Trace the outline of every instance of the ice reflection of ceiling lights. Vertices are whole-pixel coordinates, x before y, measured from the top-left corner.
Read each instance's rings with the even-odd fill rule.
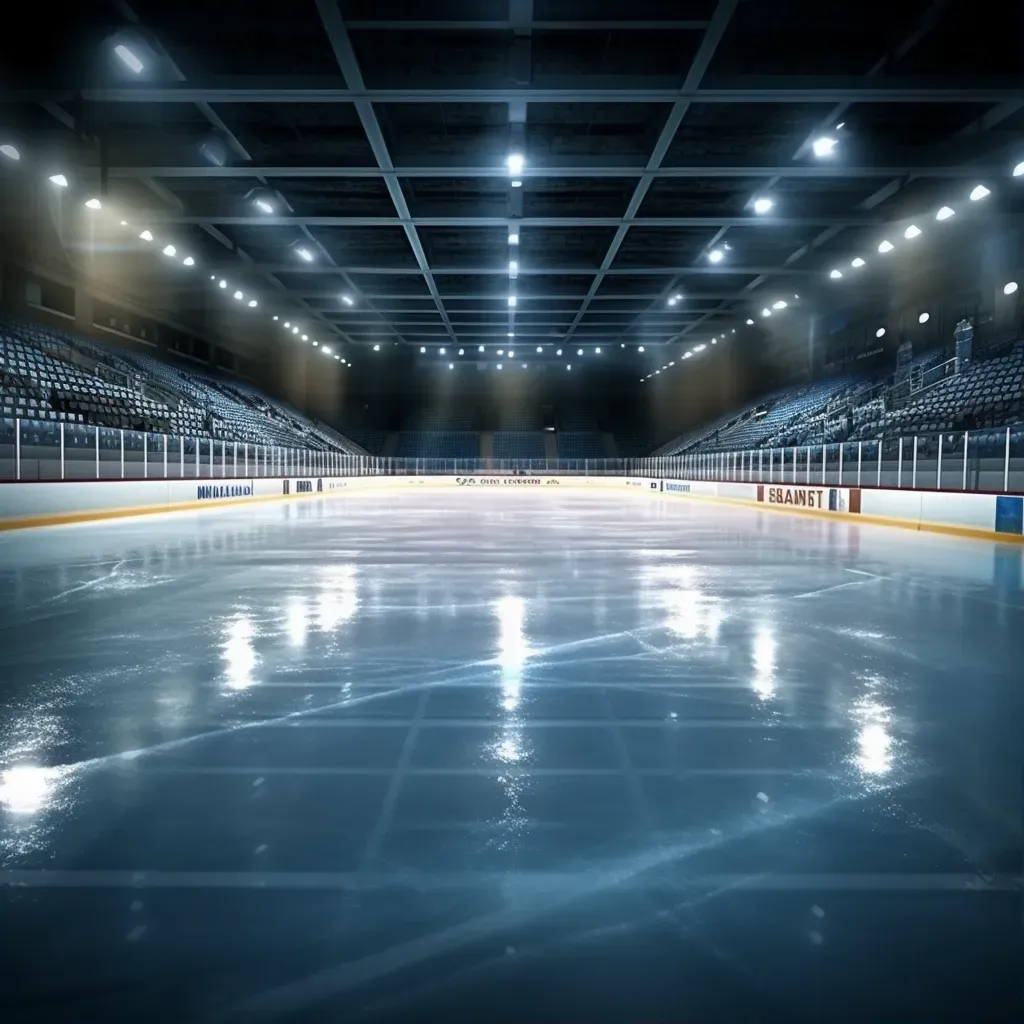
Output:
[[[494,604],[494,612],[498,622],[498,646],[497,659],[502,671],[502,707],[507,712],[515,711],[521,701],[522,677],[522,668],[531,653],[524,633],[525,601],[520,597],[505,595]]]
[[[305,643],[308,630],[309,616],[305,599],[301,597],[295,597],[289,603],[286,614],[286,632],[291,646],[302,647]]]
[[[247,688],[254,684],[253,671],[256,665],[257,658],[253,643],[255,633],[252,621],[246,615],[240,615],[226,624],[224,642],[222,646],[222,659],[225,664],[225,682],[230,689],[239,690]]]
[[[697,567],[692,565],[663,565],[650,567],[645,573],[644,585],[657,594],[659,602],[667,613],[666,627],[685,640],[692,641],[705,638],[713,643],[717,641],[720,628],[726,617],[721,600],[704,593],[701,587],[701,573]]]
[[[49,802],[61,772],[61,768],[43,767],[28,765],[18,765],[7,769],[0,776],[0,805],[15,814],[32,814],[44,809]]]
[[[871,694],[855,702],[852,709],[853,716],[859,727],[856,734],[857,751],[853,759],[856,765],[864,775],[876,777],[889,773],[893,766],[893,738],[889,730],[892,718],[891,709],[877,700]]]
[[[354,565],[346,564],[325,569],[322,574],[320,589],[318,595],[318,625],[322,631],[327,632],[348,621],[355,615],[359,605],[357,571]]]
[[[776,678],[776,642],[771,628],[767,626],[760,626],[754,636],[753,649],[753,666],[754,672],[752,685],[755,693],[764,700],[775,696]]]
[[[528,751],[519,732],[505,732],[489,749],[492,756],[503,764],[513,765],[521,762],[527,757]]]

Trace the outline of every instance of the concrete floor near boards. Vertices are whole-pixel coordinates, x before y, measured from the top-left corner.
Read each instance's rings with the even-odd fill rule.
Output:
[[[0,943],[6,963],[0,1010],[6,1020],[290,1021],[525,1020],[1012,1020],[1020,1004],[1021,738],[1024,734],[1024,598],[1021,548],[638,494],[450,489],[293,502],[0,535]]]

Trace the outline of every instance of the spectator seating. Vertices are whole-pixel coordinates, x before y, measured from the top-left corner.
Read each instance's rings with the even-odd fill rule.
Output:
[[[646,432],[637,430],[623,430],[614,432],[617,455],[623,458],[637,458],[649,456],[653,447]]]
[[[480,454],[480,443],[479,434],[467,431],[403,431],[399,437],[395,453],[396,458],[476,459]]]
[[[558,432],[557,437],[557,449],[559,458],[582,459],[601,459],[608,458],[603,437],[598,432]]]
[[[538,431],[497,431],[493,437],[492,457],[496,459],[523,459],[528,460],[545,458],[545,447],[543,433]]]

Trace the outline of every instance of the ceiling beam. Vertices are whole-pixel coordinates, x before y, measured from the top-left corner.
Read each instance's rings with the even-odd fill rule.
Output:
[[[585,314],[593,297],[601,287],[606,272],[610,269],[654,179],[652,173],[660,167],[675,137],[677,129],[690,108],[691,100],[679,98],[673,105],[656,142],[643,174],[637,183],[626,209],[623,220],[609,244],[599,269],[567,333],[570,338]],[[699,87],[738,4],[738,0],[718,0],[713,16],[685,78],[681,91],[685,94]]]
[[[936,178],[965,178],[1005,172],[1005,166],[986,165],[969,167],[935,164],[892,165],[873,167],[836,164],[781,165],[712,165],[662,166],[650,171],[645,164],[612,163],[597,160],[561,165],[532,164],[523,170],[522,179],[571,178],[634,178],[646,175],[656,178],[677,179],[734,178],[851,179],[905,176]],[[110,178],[174,178],[191,179],[274,178],[343,179],[386,178],[389,173],[399,178],[508,178],[505,164],[489,166],[462,164],[457,162],[395,167],[390,173],[378,167],[333,165],[252,165],[218,166],[151,165],[111,166],[106,169]]]
[[[531,29],[539,31],[700,31],[707,28],[708,22],[703,20],[554,20],[530,20]],[[430,31],[513,31],[519,23],[512,20],[427,20],[350,20],[346,22],[351,31],[402,31],[407,32]]]
[[[341,88],[330,85],[268,85],[265,78],[247,79],[246,84],[198,86],[184,83],[159,86],[116,86],[78,90],[71,88],[0,88],[0,103],[63,103],[77,99],[97,103],[190,104],[318,104],[367,102],[412,104],[461,103],[506,103],[519,99],[531,103],[674,103],[681,100],[705,104],[890,103],[913,104],[999,104],[1020,100],[1020,83],[965,83],[960,86],[939,87],[901,82],[897,79],[760,77],[746,78],[732,87],[701,88],[682,91],[668,83],[656,87],[635,84],[644,79],[628,75],[609,86],[596,82],[583,89],[574,81],[563,87],[428,87],[409,85],[403,88]]]
[[[358,266],[340,267],[332,265],[263,263],[255,262],[247,268],[255,272],[276,274],[289,273],[316,275],[333,275],[420,276],[422,272],[416,267],[372,266]],[[819,272],[803,269],[777,267],[710,265],[687,267],[682,273],[686,275],[737,275],[744,276],[767,275],[808,276]],[[433,267],[430,271],[431,276],[483,276],[508,278],[507,266],[493,267],[472,265],[457,267]],[[594,276],[595,267],[535,267],[523,267],[519,272],[520,278],[534,276]],[[631,277],[677,275],[681,273],[679,266],[643,267],[612,268],[605,272],[607,276],[624,276]],[[221,266],[211,265],[206,268],[212,273],[228,273],[238,269],[237,265]],[[519,298],[528,303],[531,295],[520,293]],[[619,299],[636,297],[632,295],[618,295]],[[504,298],[507,293],[503,291],[499,297]]]
[[[382,131],[371,101],[364,96],[355,100],[355,107],[377,165],[383,173],[386,186],[398,217],[403,221],[403,227],[411,249],[440,315],[453,341],[456,339],[437,288],[424,250],[414,225]],[[361,94],[366,91],[360,68],[336,0],[315,0],[316,8],[342,75],[348,87]]]

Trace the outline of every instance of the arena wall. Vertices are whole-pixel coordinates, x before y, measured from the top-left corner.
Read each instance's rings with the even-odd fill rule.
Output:
[[[319,498],[385,489],[448,488],[510,490],[599,489],[756,507],[766,511],[824,518],[847,518],[857,522],[1011,541],[1024,541],[1024,499],[1020,496],[953,492],[873,489],[657,479],[610,476],[545,476],[515,477],[469,475],[461,476],[370,476],[352,477],[9,483],[0,485],[0,530],[65,524],[161,512],[189,511],[259,502]]]

